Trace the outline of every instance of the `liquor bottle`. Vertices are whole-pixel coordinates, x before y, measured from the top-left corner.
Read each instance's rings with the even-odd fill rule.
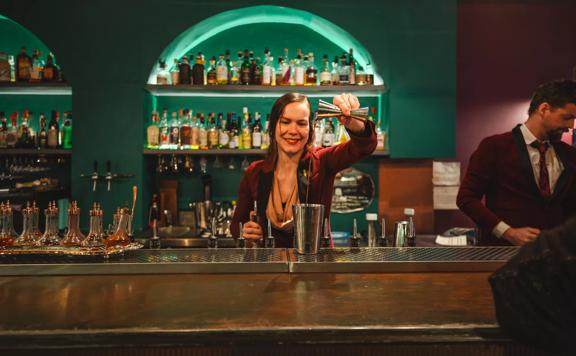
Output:
[[[284,75],[283,70],[283,57],[281,56],[278,57],[278,62],[277,67],[275,71],[275,73],[276,81],[275,79],[276,85],[284,85],[283,79]]]
[[[353,55],[353,50],[351,47],[349,50],[349,60],[348,64],[349,68],[349,84],[351,85],[355,85],[356,83],[356,68],[355,61]]]
[[[299,53],[296,58],[294,69],[295,76],[294,81],[295,81],[295,85],[304,85],[305,77],[305,70],[304,66],[302,62],[302,57]]]
[[[157,112],[152,112],[151,119],[151,123],[147,128],[147,147],[153,149],[158,148],[159,146],[159,129],[158,124],[159,116]]]
[[[7,54],[4,52],[0,52],[0,82],[10,82],[11,80],[11,68],[10,63],[9,63]]]
[[[72,113],[70,112],[64,112],[64,119],[62,127],[62,147],[65,149],[71,149],[72,147]]]
[[[16,63],[15,59],[13,55],[8,55],[8,62],[10,66],[10,82],[15,82],[16,80]]]
[[[208,140],[209,148],[212,149],[217,149],[219,144],[218,122],[217,124],[216,120],[215,115],[214,113],[210,113],[208,119],[209,124],[208,133]]]
[[[196,55],[195,62],[195,63],[192,68],[192,84],[197,85],[204,85],[204,68],[202,56],[201,52],[200,52]],[[188,83],[185,84],[190,84],[190,78]],[[180,82],[183,84],[185,83]],[[192,59],[192,54],[191,57]]]
[[[250,68],[249,53],[247,49],[245,49],[244,52],[243,61],[240,68],[240,78],[242,85],[249,85],[251,81]]]
[[[4,112],[0,112],[0,148],[5,148],[7,147],[6,138],[6,134],[8,129],[7,120],[7,119]]]
[[[180,128],[181,124],[180,121],[179,116],[181,117],[182,116],[182,112],[180,109],[179,114],[179,115],[175,112],[172,113],[172,117],[170,123],[169,146],[170,149],[178,149],[180,144],[179,140],[180,138]]]
[[[236,113],[232,113],[231,115],[230,124],[230,137],[229,148],[232,149],[238,149],[240,145],[240,140],[238,127],[237,122],[237,117]]]
[[[348,138],[350,138],[346,129],[345,126],[337,122],[337,127],[336,144],[344,143],[350,139]]]
[[[219,148],[221,148],[225,149],[229,148],[230,138],[230,131],[231,113],[227,113],[227,117],[225,120],[222,113],[220,113],[218,118],[219,118],[220,123],[219,140]]]
[[[207,71],[207,85],[214,85],[218,84],[217,78],[216,65],[216,59],[213,55],[209,61],[209,65]]]
[[[191,147],[192,124],[191,118],[192,114],[192,109],[184,109],[184,116],[181,124],[180,131],[180,144],[182,149],[190,149]]]
[[[178,66],[179,76],[178,83],[181,84],[191,84],[191,72],[190,63],[188,58],[185,54],[181,59],[181,60]]]
[[[253,51],[249,51],[250,65],[250,84],[253,85],[260,85],[262,81],[258,81],[256,77],[257,65],[256,60],[255,60]],[[259,79],[261,79],[261,77],[259,74]]]
[[[217,84],[222,85],[227,85],[228,83],[228,65],[226,61],[225,60],[223,55],[220,55],[218,61],[216,65],[216,78]]]
[[[366,66],[366,84],[369,85],[373,85],[374,83],[374,75],[371,63],[367,63]]]
[[[158,126],[159,128],[159,148],[162,149],[168,149],[170,145],[170,129],[168,123],[168,115],[167,110],[168,109],[164,108],[162,113],[162,117]]]
[[[328,57],[325,53],[323,56],[323,61],[322,68],[320,74],[320,85],[324,86],[333,84],[332,83],[332,74],[330,68],[330,66],[328,61]]]
[[[325,127],[325,120],[322,120],[315,123],[314,128],[314,137],[313,146],[316,147],[322,147],[323,138],[323,134]]]
[[[339,77],[339,81],[341,85],[345,85],[349,84],[349,66],[347,63],[346,53],[344,52],[340,58]]]
[[[33,138],[31,133],[29,124],[30,116],[30,111],[26,109],[23,113],[23,119],[17,133],[17,141],[16,146],[22,148],[33,148]]]
[[[314,60],[314,56],[313,52],[310,52],[308,56],[308,64],[306,70],[305,85],[310,86],[315,86],[317,85],[317,81],[318,71],[315,65]]]
[[[332,64],[332,69],[331,73],[332,77],[332,85],[340,85],[340,71],[338,63],[338,56],[335,56],[333,61]]]
[[[32,60],[26,52],[26,47],[22,47],[21,50],[16,59],[16,81],[22,82],[26,82],[30,81],[30,73],[32,70]]]
[[[43,81],[49,82],[53,82],[58,80],[59,76],[59,70],[57,66],[55,65],[54,61],[54,57],[52,53],[49,53],[47,56],[46,63],[44,67],[43,76]]]
[[[172,86],[173,85],[177,85],[181,82],[179,82],[180,76],[179,67],[179,63],[178,58],[174,58],[174,62],[173,66],[170,71],[170,77]]]
[[[6,143],[8,148],[12,148],[16,147],[17,137],[17,132],[18,112],[13,112],[10,117],[10,124],[11,124],[8,128],[6,132]]]
[[[356,71],[356,77],[355,79],[356,85],[366,85],[367,83],[367,78],[366,73],[363,68],[362,66],[358,66],[357,70]]]
[[[242,52],[238,50],[238,57],[237,61],[231,62],[230,65],[229,80],[229,84],[234,85],[240,84],[241,83],[240,78],[240,68],[242,61]]]
[[[200,119],[199,140],[199,148],[202,150],[207,150],[208,148],[208,131],[206,127],[206,124],[204,114],[201,114]]]
[[[243,125],[241,139],[241,148],[244,149],[251,149],[252,147],[252,131],[250,125],[250,115],[247,107],[243,107]]]
[[[166,85],[170,84],[168,82],[169,74],[166,68],[166,64],[164,60],[159,60],[159,69],[157,73],[156,82],[157,80],[157,85]]]
[[[47,137],[46,124],[46,120],[45,116],[42,112],[39,117],[39,126],[40,128],[38,133],[37,148],[44,149],[47,147]]]
[[[270,51],[269,48],[265,48],[264,55],[265,55],[264,60],[262,67],[262,85],[272,85],[273,77],[274,79],[273,66],[273,59],[270,55]]]
[[[270,114],[267,114],[267,116],[266,121],[264,125],[264,129],[262,133],[262,143],[260,148],[263,150],[267,150],[269,148],[270,142],[270,138],[268,130],[269,128]]]
[[[253,127],[252,136],[252,147],[255,149],[261,149],[262,141],[262,137],[260,119],[260,114],[259,112],[255,112],[255,119]]]
[[[290,85],[291,82],[293,82],[292,69],[290,62],[288,50],[288,48],[284,48],[284,58],[282,70],[283,77],[282,81],[283,85]]]
[[[325,125],[325,129],[322,136],[322,146],[325,147],[330,147],[334,145],[335,141],[334,132],[334,128],[332,122],[332,120],[324,120],[326,121]]]
[[[59,113],[53,110],[51,114],[51,119],[48,125],[47,144],[48,148],[55,148],[59,147],[60,130],[58,120],[59,122]]]
[[[42,80],[43,70],[44,64],[40,57],[41,55],[40,51],[37,49],[35,49],[33,54],[32,61],[32,68],[30,74],[30,81],[33,82],[38,82]]]
[[[191,134],[191,149],[199,149],[199,137],[200,125],[199,123],[200,113],[197,113],[197,115],[192,117]]]
[[[381,122],[381,118],[379,117],[377,121],[376,127],[377,145],[376,150],[382,150],[382,152],[385,148],[385,140],[386,132],[382,129]],[[372,113],[375,117],[376,115],[376,109],[374,106],[372,109]]]

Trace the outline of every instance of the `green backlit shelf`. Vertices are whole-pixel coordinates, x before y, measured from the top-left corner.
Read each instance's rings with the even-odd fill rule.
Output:
[[[65,156],[73,154],[71,149],[25,149],[17,148],[13,149],[9,148],[0,148],[0,156],[21,155],[46,155]]]
[[[310,97],[325,97],[344,92],[353,93],[358,96],[365,97],[377,97],[387,92],[387,88],[383,85],[368,85],[356,86],[352,85],[334,86],[272,86],[250,85],[213,85],[209,86],[205,85],[147,85],[146,90],[151,94],[155,96],[169,96],[214,97],[277,97],[283,93],[294,92],[305,94]]]
[[[182,150],[160,149],[144,149],[144,155],[196,155],[200,156],[205,155],[235,155],[239,156],[246,155],[265,155],[267,151],[266,150],[252,149],[243,150],[241,149],[227,149],[205,150]],[[383,151],[376,151],[371,155],[377,157],[386,157],[390,155],[387,149]]]
[[[8,83],[0,82],[0,95],[55,95],[68,96],[72,95],[72,88],[66,83],[48,83],[42,82],[36,83],[16,82],[14,83],[10,82]]]

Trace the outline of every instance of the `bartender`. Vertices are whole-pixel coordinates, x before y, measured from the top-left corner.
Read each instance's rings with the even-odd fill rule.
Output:
[[[325,205],[325,218],[329,217],[333,191],[334,178],[337,173],[372,153],[376,149],[377,142],[374,123],[351,118],[350,110],[360,108],[358,98],[350,94],[342,94],[334,97],[333,102],[344,114],[337,119],[348,131],[351,140],[335,146],[322,148],[311,147],[314,140],[314,118],[308,96],[296,93],[287,93],[276,100],[271,110],[269,126],[270,144],[266,158],[252,163],[245,172],[240,184],[238,202],[232,221],[232,233],[235,238],[240,236],[239,223],[243,223],[242,236],[249,241],[254,242],[263,238],[264,227],[270,219],[276,247],[293,247],[293,218],[292,205],[302,203]]]

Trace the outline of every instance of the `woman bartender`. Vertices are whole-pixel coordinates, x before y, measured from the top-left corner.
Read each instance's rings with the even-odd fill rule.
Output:
[[[350,110],[360,107],[358,99],[350,94],[342,94],[334,97],[333,102],[345,114],[337,119],[346,127],[351,139],[344,143],[335,146],[323,148],[313,148],[313,116],[310,103],[306,96],[298,93],[288,93],[277,99],[271,110],[269,126],[270,144],[266,159],[252,162],[246,171],[240,184],[238,202],[232,221],[232,235],[239,238],[239,222],[243,223],[242,237],[253,241],[261,239],[268,219],[271,223],[276,247],[292,247],[293,233],[292,205],[300,203],[323,204],[325,208],[325,217],[329,217],[335,174],[374,152],[377,142],[374,124],[368,121],[364,122],[350,117]],[[259,219],[250,219],[255,213]]]

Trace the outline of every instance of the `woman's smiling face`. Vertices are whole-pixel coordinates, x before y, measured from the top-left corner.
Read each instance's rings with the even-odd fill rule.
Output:
[[[310,109],[307,102],[296,102],[285,105],[283,112],[278,121],[275,132],[275,139],[277,143],[278,150],[283,152],[290,156],[297,154],[303,151],[308,141],[310,128],[309,123]]]

